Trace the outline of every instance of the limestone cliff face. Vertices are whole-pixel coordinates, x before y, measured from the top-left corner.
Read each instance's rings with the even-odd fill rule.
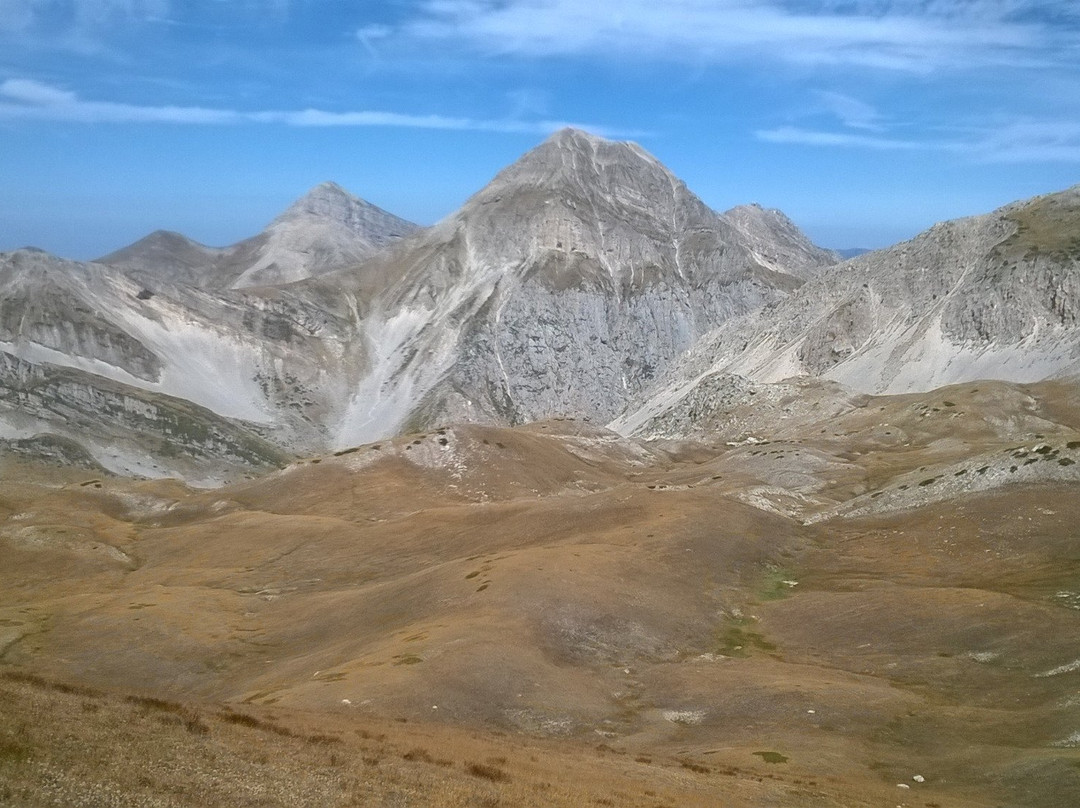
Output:
[[[563,130],[500,173],[458,212],[365,265],[353,284],[366,300],[368,338],[381,370],[357,397],[339,435],[343,443],[370,439],[401,426],[465,419],[502,423],[518,423],[558,415],[586,416],[606,422],[703,334],[728,319],[784,298],[836,256],[814,246],[781,215],[752,208],[717,215],[653,157],[635,144],[610,142],[573,130]],[[329,275],[317,283],[341,283]]]
[[[787,299],[720,326],[681,358],[664,378],[614,423],[620,430],[633,431],[652,421],[714,373],[737,374],[759,382],[773,382],[801,374],[836,380],[859,392],[894,393],[924,391],[948,384],[979,379],[1028,382],[1080,371],[1080,187],[1004,207],[991,214],[939,224],[908,242],[861,256],[822,272]]]

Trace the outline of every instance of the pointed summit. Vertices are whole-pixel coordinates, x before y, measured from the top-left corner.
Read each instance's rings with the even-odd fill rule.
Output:
[[[331,223],[343,225],[376,249],[417,229],[416,225],[351,194],[339,185],[329,180],[314,187],[288,207],[271,225],[270,230],[281,224],[305,219],[324,224]]]
[[[234,277],[232,288],[290,283],[329,271],[358,263],[384,247],[417,230],[418,226],[353,195],[335,183],[327,181],[315,186],[278,216],[264,232],[233,247],[226,265]]]
[[[784,298],[822,263],[810,244],[802,253],[748,237],[737,225],[714,212],[647,151],[632,143],[610,141],[571,128],[556,132],[503,171],[455,213],[427,231],[372,260],[350,277],[369,312],[370,344],[377,345],[382,364],[372,378],[374,386],[392,378],[418,402],[411,411],[407,402],[384,393],[385,385],[366,388],[343,418],[339,441],[348,446],[381,436],[398,423],[449,422],[463,417],[501,422],[524,422],[561,414],[581,414],[606,422],[700,336],[723,321]]]
[[[611,143],[615,142],[593,134],[584,130],[572,127],[565,127],[556,131],[549,136],[545,142],[555,144],[561,146],[567,146],[584,143],[588,144]]]
[[[667,187],[668,196],[674,183],[681,184],[658,160],[635,143],[609,140],[575,128],[565,128],[558,131],[500,172],[478,196],[491,192],[498,195],[513,187],[556,189],[616,198],[629,191],[633,196],[646,189],[651,193]]]
[[[347,207],[363,201],[351,194],[335,182],[325,181],[313,187],[293,202],[278,218],[285,217],[292,213],[315,212],[321,207],[330,209]]]

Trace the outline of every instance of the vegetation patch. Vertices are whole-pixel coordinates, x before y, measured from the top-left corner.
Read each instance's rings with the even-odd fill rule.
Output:
[[[1025,257],[1037,255],[1040,251],[1067,257],[1080,255],[1080,245],[1076,239],[1077,223],[1080,218],[1080,209],[1074,204],[1055,197],[1049,197],[1034,201],[1006,215],[1017,224],[1017,231],[999,245],[1005,249],[1007,255],[1018,255],[1023,253]]]
[[[790,595],[797,582],[786,569],[769,564],[757,593],[759,599],[763,601],[780,600]]]
[[[0,741],[0,764],[19,764],[23,763],[31,757],[31,749],[25,745],[12,741]]]
[[[179,703],[154,697],[148,697],[129,695],[124,698],[128,703],[136,705],[145,709],[178,714],[184,711],[185,708]]]
[[[77,695],[87,697],[101,697],[101,692],[89,687],[64,683],[46,679],[35,674],[26,673],[19,671],[2,671],[0,675],[0,679],[5,679],[9,681],[25,684],[69,695]]]
[[[698,773],[705,774],[711,773],[711,768],[696,762],[687,760],[682,760],[680,764],[682,768]]]
[[[763,651],[776,651],[776,645],[768,641],[763,635],[748,628],[750,621],[745,618],[734,618],[719,630],[714,652],[723,656],[745,658],[754,650]]]
[[[787,763],[789,759],[787,756],[775,751],[756,751],[751,754],[759,757],[765,762],[771,764],[780,764]]]
[[[474,763],[466,764],[466,771],[470,774],[476,777],[489,780],[493,782],[509,782],[511,778],[504,770],[496,766],[484,763]]]

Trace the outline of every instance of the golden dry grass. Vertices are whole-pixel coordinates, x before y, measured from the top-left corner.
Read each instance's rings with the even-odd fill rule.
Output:
[[[835,782],[771,771],[766,764],[709,765],[684,758],[633,758],[611,747],[545,743],[524,738],[435,726],[379,721],[343,721],[339,716],[227,709],[69,686],[35,676],[8,672],[0,676],[0,700],[5,721],[0,733],[0,800],[4,805],[231,806],[353,806],[434,805],[456,808],[470,806],[709,806],[722,798],[724,805],[873,805],[873,800],[840,795]],[[870,793],[882,791],[876,784],[866,784]]]
[[[191,491],[172,481],[138,482],[22,467],[0,484],[0,779],[3,801],[18,805],[730,805],[1072,806],[1080,803],[1080,707],[1074,698],[1080,648],[1080,498],[1061,461],[1080,451],[1075,383],[1028,387],[987,383],[916,396],[873,398],[829,423],[785,422],[761,444],[634,445],[578,423],[559,422],[512,430],[461,426],[302,463],[262,480],[215,491]],[[1030,461],[1043,476],[1015,485],[1006,465]],[[893,503],[857,516],[843,516],[845,502]],[[995,479],[984,491],[968,482]]]

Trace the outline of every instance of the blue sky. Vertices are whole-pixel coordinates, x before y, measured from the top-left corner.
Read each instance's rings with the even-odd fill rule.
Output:
[[[642,143],[716,210],[751,201],[782,209],[822,245],[883,247],[947,218],[983,212],[1009,201],[1080,183],[1080,3],[1071,0],[389,0],[0,0],[0,250],[32,245],[82,260],[108,252],[161,227],[219,246],[253,234],[309,187],[328,179],[399,215],[428,225],[454,210],[502,167],[565,123]]]

